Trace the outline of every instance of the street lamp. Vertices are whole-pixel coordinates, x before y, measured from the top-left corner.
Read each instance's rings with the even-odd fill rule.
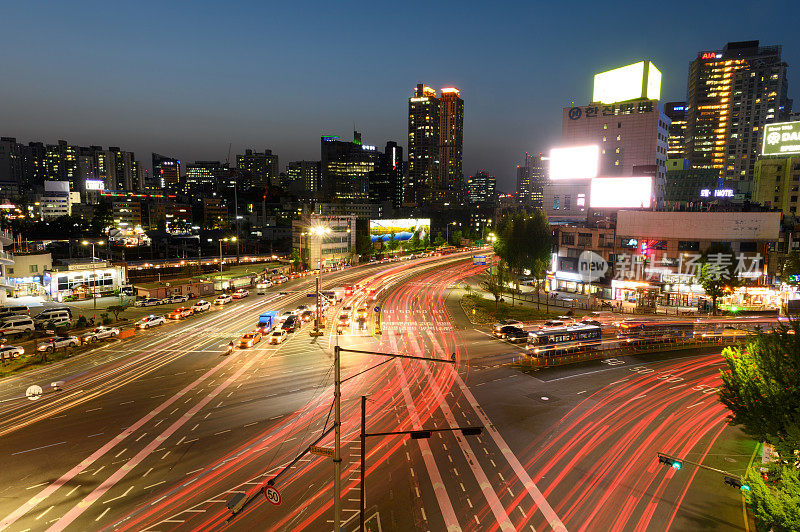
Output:
[[[96,312],[96,290],[97,280],[95,266],[95,245],[101,246],[105,244],[103,240],[97,242],[84,240],[81,245],[87,246],[91,245],[91,250],[92,256],[91,260],[92,268],[92,275],[93,279],[91,284],[90,282],[90,291],[92,295],[93,303],[93,312],[97,313]]]
[[[311,336],[320,336],[319,325],[320,302],[319,300],[320,280],[322,264],[322,247],[324,235],[330,234],[332,230],[328,227],[320,225],[309,228],[309,234],[316,235],[319,239],[319,248],[318,271],[316,281],[316,291],[315,324],[314,331]]]
[[[223,289],[222,281],[223,273],[223,263],[222,246],[222,242],[236,242],[238,237],[226,237],[219,240],[220,258],[220,289]]]
[[[449,223],[448,223],[446,227],[446,232],[447,236],[446,241],[446,245],[450,246],[449,235],[449,226],[451,225],[455,226],[456,224],[456,222],[454,221]]]

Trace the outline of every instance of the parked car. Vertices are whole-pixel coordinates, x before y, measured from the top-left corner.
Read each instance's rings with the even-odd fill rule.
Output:
[[[209,310],[211,308],[211,304],[208,302],[204,300],[200,300],[196,302],[195,302],[191,309],[193,309],[195,313],[202,312]]]
[[[148,329],[152,327],[163,325],[167,322],[163,316],[150,315],[138,320],[135,324],[135,326],[140,329]]]
[[[270,344],[280,344],[287,339],[287,334],[286,330],[282,329],[276,329],[270,334],[269,341]]]
[[[237,289],[232,295],[232,299],[241,299],[246,297],[249,296],[249,291],[245,289]]]
[[[80,339],[84,344],[96,342],[102,339],[110,338],[114,338],[118,336],[120,332],[118,328],[102,326],[93,329],[88,332],[81,335]]]
[[[238,344],[240,348],[247,348],[251,347],[261,341],[262,335],[260,331],[256,329],[256,331],[245,334],[240,340]]]
[[[51,325],[56,326],[64,324],[69,324],[71,321],[70,313],[61,309],[60,311],[45,313],[38,315],[34,320],[35,327],[39,328],[43,328]]]
[[[66,306],[62,306],[58,307],[53,307],[45,309],[38,313],[35,318],[38,319],[45,318],[50,315],[66,312],[69,317],[72,318],[72,312],[70,308]]]
[[[36,328],[33,320],[30,316],[24,315],[14,315],[12,316],[8,316],[0,321],[0,335],[4,336],[8,336],[16,334],[21,334],[27,331],[32,331]]]
[[[516,328],[507,332],[506,333],[505,339],[510,342],[514,343],[523,342],[527,342],[530,335],[530,333],[522,329]]]
[[[48,339],[37,344],[37,352],[53,352],[55,349],[73,347],[78,347],[80,344],[80,340],[75,336],[56,336]]]
[[[283,323],[281,327],[284,330],[288,332],[295,332],[300,325],[299,321],[296,315],[292,315],[288,317]]]
[[[214,299],[214,305],[224,305],[231,302],[233,300],[232,299],[231,295],[227,294],[221,294]]]
[[[170,300],[169,301],[169,303],[180,303],[188,301],[189,297],[186,295],[174,295],[166,299]]]
[[[514,326],[519,328],[523,325],[521,321],[510,319],[506,319],[493,324],[493,331],[497,331],[506,326]]]
[[[9,360],[15,359],[24,354],[24,347],[6,345],[1,347],[0,348],[0,361]]]
[[[155,306],[161,304],[162,299],[152,298],[146,298],[144,299],[140,299],[135,302],[135,306],[140,307]]]
[[[0,307],[0,320],[16,315],[29,315],[29,307],[22,305],[17,305],[13,306],[6,306]]]
[[[193,308],[189,307],[178,307],[168,314],[169,319],[177,320],[184,319],[194,314]]]

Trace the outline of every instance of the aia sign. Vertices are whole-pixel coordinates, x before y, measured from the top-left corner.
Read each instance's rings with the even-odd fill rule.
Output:
[[[718,58],[718,54],[715,52],[705,52],[703,53],[702,54],[701,59],[714,59]]]

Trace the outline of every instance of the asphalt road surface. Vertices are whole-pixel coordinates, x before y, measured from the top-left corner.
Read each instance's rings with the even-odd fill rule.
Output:
[[[735,472],[743,472],[754,448],[725,423],[725,412],[714,397],[721,359],[718,352],[686,352],[615,359],[530,373],[509,365],[521,349],[490,337],[485,329],[468,325],[450,292],[453,285],[481,271],[461,254],[355,268],[323,275],[323,288],[359,282],[378,291],[376,301],[363,290],[327,311],[329,325],[321,337],[310,338],[308,323],[281,345],[260,344],[222,357],[228,342],[253,329],[261,311],[290,309],[311,302],[314,278],[303,278],[190,319],[138,334],[133,339],[106,343],[89,354],[1,381],[0,460],[4,481],[0,487],[0,530],[333,530],[333,466],[330,458],[307,454],[276,482],[281,504],[272,504],[259,494],[264,484],[332,425],[333,347],[432,357],[437,363],[342,352],[343,385],[342,518],[345,530],[357,530],[359,513],[360,396],[367,396],[366,424],[368,433],[483,426],[481,435],[465,436],[457,431],[433,432],[431,439],[412,440],[402,434],[369,437],[366,450],[366,519],[369,530],[733,530],[746,528],[739,492],[723,485],[720,477],[687,466],[679,472],[657,464],[658,450]],[[64,389],[30,402],[23,393],[30,384],[46,386],[54,380],[64,381]],[[225,503],[237,493],[256,496],[232,521]],[[352,306],[354,317],[340,336],[332,327],[344,306]],[[355,315],[363,306],[368,316],[362,329]],[[375,335],[375,315],[382,317],[381,334]],[[318,444],[332,447],[332,435]]]

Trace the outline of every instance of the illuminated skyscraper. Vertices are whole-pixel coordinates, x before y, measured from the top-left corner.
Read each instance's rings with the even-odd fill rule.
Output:
[[[690,65],[687,101],[686,154],[693,168],[711,168],[719,170],[721,177],[736,184],[739,191],[750,197],[763,124],[785,120],[791,112],[791,102],[788,98],[787,64],[781,60],[781,46],[759,46],[759,41],[728,42],[722,50],[700,51]]]
[[[546,181],[546,177],[543,158],[543,154],[533,155],[526,153],[525,160],[523,165],[517,165],[517,189],[518,197],[522,203],[538,207],[542,207],[543,193],[543,186]]]
[[[365,202],[369,200],[369,179],[376,166],[379,154],[375,146],[362,144],[361,133],[355,132],[353,142],[343,141],[334,136],[321,136],[321,170],[320,189],[327,198],[336,201]]]
[[[403,194],[403,205],[417,205],[422,199],[422,191],[431,188],[439,174],[439,110],[439,102],[435,90],[422,84],[417,84],[413,97],[409,98],[408,145],[408,175]]]
[[[161,189],[168,189],[176,190],[179,185],[180,180],[181,164],[180,160],[154,153],[152,155],[152,178]]]
[[[441,93],[439,111],[439,182],[436,187],[442,191],[432,200],[454,203],[458,201],[464,188],[462,167],[463,157],[463,125],[464,101],[460,98],[458,88],[442,88]]]
[[[686,157],[685,153],[686,131],[686,118],[687,106],[686,102],[669,102],[665,104],[664,113],[671,121],[668,130],[669,130],[667,154],[667,159],[683,159]]]
[[[241,154],[237,155],[237,167],[241,170],[249,172],[254,186],[261,187],[265,187],[271,184],[277,184],[279,176],[279,159],[277,154],[273,154],[271,150],[268,149],[263,152],[255,152],[250,149],[246,149],[245,154]]]

